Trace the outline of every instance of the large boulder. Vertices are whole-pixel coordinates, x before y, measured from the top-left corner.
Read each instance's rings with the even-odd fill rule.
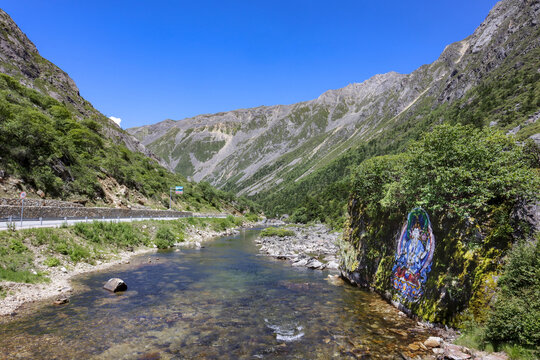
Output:
[[[127,290],[127,286],[123,280],[118,278],[110,278],[104,286],[105,289],[110,291],[113,292],[125,291]]]

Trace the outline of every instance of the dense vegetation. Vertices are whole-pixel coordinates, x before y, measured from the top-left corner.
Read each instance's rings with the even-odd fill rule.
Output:
[[[120,142],[116,143],[102,135],[104,119],[79,119],[63,104],[34,90],[25,87],[9,76],[0,73],[0,170],[4,171],[4,176],[9,175],[22,179],[26,187],[44,191],[49,197],[66,199],[83,198],[95,202],[106,197],[100,180],[111,178],[160,206],[168,206],[169,186],[184,185],[184,195],[175,198],[179,201],[178,207],[187,210],[218,210],[232,206],[241,211],[255,207],[252,202],[215,189],[207,183],[197,184],[189,182],[183,176],[171,173],[151,159],[141,154],[130,151]]]
[[[528,257],[520,250],[511,250],[511,258],[505,270],[503,266],[505,257],[516,242],[533,238],[533,227],[520,213],[526,204],[538,200],[540,185],[537,155],[531,148],[518,145],[514,140],[493,129],[444,124],[436,127],[410,146],[403,154],[380,156],[366,160],[354,170],[349,208],[350,217],[342,250],[343,265],[350,271],[358,272],[360,281],[382,293],[394,292],[391,279],[395,247],[395,234],[399,233],[407,212],[420,205],[431,215],[436,243],[432,266],[425,287],[425,295],[421,302],[406,304],[413,312],[426,320],[460,326],[466,322],[487,324],[486,337],[494,341],[531,345],[531,335],[515,336],[517,326],[523,334],[536,331],[527,315],[519,319],[519,307],[527,303],[537,290],[534,282],[521,281],[536,271],[537,253],[530,251]],[[505,322],[512,313],[517,314],[513,321]],[[499,284],[495,280],[504,273]],[[495,297],[499,285],[501,294]]]
[[[487,322],[485,333],[486,340],[497,344],[509,342],[540,348],[540,291],[540,241],[529,243],[522,242],[516,245],[509,254],[509,258],[499,282],[500,292],[494,304],[492,313]]]

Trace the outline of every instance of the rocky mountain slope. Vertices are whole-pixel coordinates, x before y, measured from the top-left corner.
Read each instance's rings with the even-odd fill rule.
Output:
[[[118,143],[123,144],[132,151],[140,152],[161,162],[159,158],[155,156],[136,139],[128,134],[97,110],[86,100],[82,97],[76,84],[64,71],[40,55],[36,47],[21,30],[6,12],[0,9],[0,72],[8,75],[19,81],[23,86],[33,89],[58,101],[64,105],[80,119],[89,118],[99,122],[103,125],[102,131],[104,135]]]
[[[171,186],[184,185],[183,196],[173,196],[172,208],[180,210],[209,211],[243,211],[249,205],[224,192],[218,192],[208,184],[196,184],[189,182],[182,175],[173,173],[160,164],[166,165],[149,151],[137,140],[103,115],[81,96],[75,83],[66,73],[47,60],[40,56],[35,46],[6,13],[0,10],[0,197],[14,199],[20,191],[26,191],[30,198],[61,199],[103,206],[169,208],[169,190]]]
[[[166,120],[156,124],[127,130],[167,162],[174,170],[198,181],[205,180],[216,186],[237,191],[242,194],[255,195],[271,188],[274,192],[301,183],[313,173],[333,164],[350,151],[362,144],[384,143],[384,149],[374,153],[398,151],[409,139],[436,122],[454,120],[466,123],[489,124],[530,136],[538,136],[539,105],[537,101],[539,90],[538,82],[540,29],[538,25],[540,6],[539,1],[503,0],[495,6],[481,25],[467,38],[447,46],[436,62],[422,66],[410,74],[389,73],[375,76],[361,83],[354,83],[340,89],[327,91],[316,99],[291,105],[266,106],[198,116],[180,121]],[[505,81],[508,71],[526,78],[522,84],[512,84],[506,93],[495,96],[486,94],[485,85],[495,81]]]

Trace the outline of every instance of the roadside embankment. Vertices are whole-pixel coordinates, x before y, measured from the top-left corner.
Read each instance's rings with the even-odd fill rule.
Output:
[[[336,256],[338,248],[336,243],[341,233],[332,231],[324,225],[320,224],[314,225],[291,225],[281,228],[267,228],[262,231],[260,237],[255,241],[261,245],[260,252],[270,256],[291,261],[293,266],[302,266],[314,269],[338,269],[338,262]]]
[[[114,218],[118,217],[125,218],[134,217],[132,218],[145,217],[183,217],[192,216],[193,212],[188,212],[165,210],[143,209],[116,208],[96,207],[87,207],[75,206],[71,207],[49,206],[29,206],[25,205],[24,210],[24,218],[70,218],[102,218]],[[0,205],[0,218],[7,218],[12,217],[16,219],[20,218],[21,209],[20,205]]]
[[[244,225],[246,219],[230,217],[224,218],[185,218],[177,220],[161,221],[150,220],[132,223],[109,223],[103,222],[81,223],[71,227],[30,229],[26,230],[0,232],[0,316],[16,315],[16,311],[22,304],[50,298],[67,298],[73,290],[69,282],[73,276],[92,271],[102,270],[115,265],[128,262],[131,257],[146,252],[150,252],[175,246],[188,246],[201,247],[201,243],[217,236],[223,236],[235,233],[235,228]]]

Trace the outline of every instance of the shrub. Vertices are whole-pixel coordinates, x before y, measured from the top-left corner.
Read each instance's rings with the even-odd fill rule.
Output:
[[[468,126],[444,124],[436,127],[419,141],[411,144],[405,154],[397,156],[387,156],[370,159],[361,164],[355,172],[354,187],[356,193],[368,206],[370,211],[377,211],[379,205],[388,208],[421,206],[430,211],[443,212],[465,218],[481,211],[485,211],[489,205],[518,197],[535,198],[539,184],[537,175],[532,169],[522,150],[513,139],[491,129],[478,129]]]
[[[28,248],[18,239],[12,239],[11,241],[10,248],[12,251],[19,254],[24,252],[28,251]]]
[[[533,243],[518,243],[510,253],[504,272],[499,281],[500,293],[494,305],[493,311],[487,323],[486,336],[488,340],[497,343],[510,343],[527,346],[536,347],[540,346],[540,298],[540,242]]]
[[[154,242],[158,249],[166,249],[173,246],[175,242],[175,237],[171,230],[167,227],[160,227],[157,232],[156,235]]]
[[[48,266],[49,267],[55,267],[60,265],[61,263],[59,259],[54,257],[49,257],[44,261],[44,265]]]
[[[247,221],[254,222],[256,222],[260,220],[259,216],[255,213],[252,213],[250,212],[245,215],[244,215]]]

